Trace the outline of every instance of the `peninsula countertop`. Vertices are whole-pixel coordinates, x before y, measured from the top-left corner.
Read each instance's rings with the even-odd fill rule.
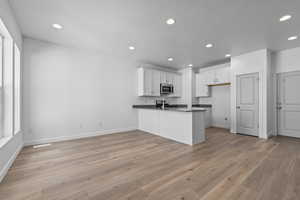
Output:
[[[184,112],[204,112],[207,110],[203,107],[194,107],[193,105],[192,109],[188,109],[187,106],[183,105],[169,105],[167,106],[163,109],[154,105],[133,105],[133,108],[138,109],[149,109],[156,110],[167,111]]]

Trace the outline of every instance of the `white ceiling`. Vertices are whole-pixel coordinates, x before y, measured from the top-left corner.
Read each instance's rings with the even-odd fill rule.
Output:
[[[185,67],[192,62],[195,67],[208,65],[212,63],[223,61],[226,54],[238,55],[255,50],[266,48],[273,50],[280,50],[300,46],[300,39],[293,41],[287,41],[288,36],[300,35],[300,0],[9,0],[14,11],[23,33],[26,36],[60,44],[82,48],[93,49],[106,53],[129,58],[141,62],[145,62],[179,68]],[[286,14],[290,14],[294,17],[290,21],[279,23],[277,19]],[[59,23],[65,27],[61,30],[55,30],[50,26],[54,23]],[[177,23],[170,27],[164,22],[169,18],[174,18]],[[136,51],[128,51],[128,45],[136,46]],[[214,47],[209,49],[205,48],[206,43],[213,43]],[[166,61],[168,57],[174,57],[174,62]]]

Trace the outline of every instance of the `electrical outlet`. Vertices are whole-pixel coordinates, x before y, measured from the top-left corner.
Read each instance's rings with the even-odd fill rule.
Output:
[[[99,123],[98,121],[98,126],[101,127],[103,127],[103,124],[101,120]]]
[[[80,123],[80,129],[84,128],[83,127],[82,123],[81,125]]]

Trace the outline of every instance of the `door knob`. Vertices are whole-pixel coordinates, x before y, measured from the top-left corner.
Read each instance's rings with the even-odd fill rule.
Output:
[[[235,107],[238,109],[240,109],[240,106]]]
[[[276,108],[279,110],[281,110],[283,108],[280,106]]]

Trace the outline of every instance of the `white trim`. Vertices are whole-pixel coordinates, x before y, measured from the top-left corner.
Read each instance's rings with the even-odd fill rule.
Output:
[[[13,154],[9,160],[0,172],[0,184],[2,180],[3,180],[7,173],[10,168],[20,152],[22,150],[23,146],[22,143],[17,149],[14,154]]]
[[[49,138],[45,138],[36,140],[28,141],[24,141],[24,146],[38,145],[41,144],[57,142],[71,140],[77,139],[86,138],[104,135],[116,133],[125,132],[136,130],[137,130],[137,127],[130,127],[126,128],[115,129],[100,131],[88,132],[80,133],[76,135],[68,136],[64,136]]]
[[[264,126],[266,126],[266,123],[264,123],[264,114],[263,110],[264,98],[264,87],[266,87],[263,81],[263,72],[262,70],[258,70],[258,71],[247,73],[242,72],[240,73],[233,73],[233,78],[234,82],[231,85],[231,91],[233,94],[233,91],[236,97],[237,93],[237,77],[243,75],[251,74],[255,74],[257,73],[259,77],[258,84],[258,96],[259,94],[258,100],[259,98],[258,107],[258,115],[259,113],[258,120],[259,124],[258,133],[258,137],[263,139],[267,139],[267,133],[264,133]],[[232,119],[230,131],[232,133],[237,133],[237,114],[235,110],[233,116],[231,112],[231,119]],[[237,100],[238,99],[234,98],[231,101],[231,106],[235,106],[234,107],[234,109],[236,108]]]
[[[1,137],[0,140],[0,149],[4,147],[13,137],[11,136],[9,137]]]
[[[1,137],[0,140],[0,149],[5,147],[6,144],[17,135],[20,134],[22,134],[22,131],[21,130],[14,135],[15,136]]]

